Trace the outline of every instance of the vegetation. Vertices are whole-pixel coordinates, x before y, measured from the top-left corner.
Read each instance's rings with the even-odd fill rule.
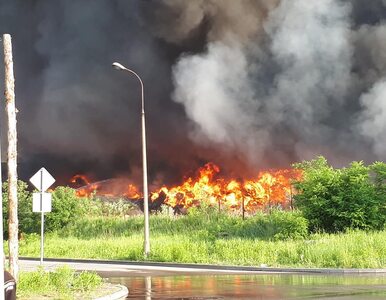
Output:
[[[150,227],[152,251],[149,260],[164,262],[199,263],[259,266],[264,263],[269,266],[296,267],[336,267],[359,268],[382,268],[386,266],[386,231],[373,232],[353,231],[337,234],[307,234],[307,223],[299,212],[274,211],[270,214],[259,214],[244,221],[238,216],[230,216],[218,213],[210,209],[195,209],[185,216],[169,216],[164,214],[152,215],[150,219]],[[126,219],[114,217],[96,217],[80,219],[63,229],[46,235],[45,251],[46,257],[60,257],[110,259],[143,261],[143,216],[138,216]],[[20,255],[36,257],[39,255],[39,235],[28,235],[20,243]]]
[[[102,278],[94,272],[84,272],[78,273],[67,267],[59,267],[54,271],[48,272],[43,270],[42,268],[32,272],[24,272],[20,273],[17,289],[18,300],[20,298],[29,299],[34,297],[43,295],[58,299],[65,299],[84,298],[93,291],[102,285]]]
[[[294,197],[297,211],[272,210],[267,213],[260,212],[243,220],[240,216],[220,212],[213,207],[203,206],[189,209],[187,215],[171,216],[164,210],[150,217],[150,227],[152,251],[148,260],[166,262],[203,263],[245,265],[261,265],[293,267],[336,267],[359,268],[382,268],[386,267],[386,178],[386,165],[378,162],[366,167],[362,162],[354,162],[346,168],[338,169],[332,168],[322,156],[314,160],[302,162],[293,166],[303,170],[303,180],[294,183],[297,192]],[[60,187],[53,191],[53,210],[46,218],[45,256],[50,257],[117,259],[139,261],[143,260],[143,216],[132,216],[133,205],[122,200],[114,203],[96,199],[77,198],[73,189]],[[25,183],[19,182],[20,209],[19,214],[21,231],[26,234],[20,239],[20,255],[39,257],[39,214],[32,213],[31,194],[27,191]]]
[[[166,214],[153,215],[151,218],[152,233],[174,235],[183,232],[190,233],[199,232],[200,235],[209,239],[215,239],[221,237],[236,237],[252,239],[277,240],[302,238],[308,234],[307,221],[303,218],[299,212],[287,212],[278,210],[274,210],[269,214],[260,213],[244,220],[239,216],[234,216],[223,213],[219,213],[212,207],[206,208],[194,208],[189,211],[188,215],[184,216],[170,216]],[[133,216],[129,218],[105,217],[94,217],[76,219],[72,224],[64,228],[57,235],[63,237],[75,237],[87,239],[98,237],[129,236],[143,233],[143,216]]]
[[[379,230],[383,229],[386,223],[386,164],[378,162],[366,167],[362,162],[352,162],[348,168],[336,169],[328,165],[325,158],[320,157],[314,160],[295,164],[295,167],[304,170],[303,180],[294,183],[298,193],[295,197],[295,205],[303,212],[304,216],[308,219],[311,231],[341,232],[350,229]]]
[[[39,218],[37,214],[32,212],[32,197],[31,193],[27,190],[28,184],[22,181],[18,181],[18,203],[19,201],[18,209],[19,231],[25,233],[37,232],[40,225],[38,224]],[[8,228],[7,224],[8,218],[8,195],[7,197],[8,189],[8,182],[3,182],[3,192],[2,196],[3,202],[3,221],[4,237],[8,237]]]
[[[88,204],[88,200],[84,198],[78,198],[75,193],[75,190],[68,187],[57,187],[52,193],[52,212],[45,215],[45,229],[47,232],[51,231],[60,230],[65,226],[77,219],[85,215]],[[32,211],[32,193],[28,191],[28,185],[22,181],[18,181],[18,191],[19,207],[18,211],[19,225],[19,231],[21,235],[28,233],[40,233],[40,214]],[[8,213],[7,196],[8,184],[6,181],[3,185],[3,219],[4,237],[8,236],[8,233],[6,223],[8,219]]]
[[[192,230],[190,226],[184,230],[163,233],[156,229],[157,217],[151,216],[151,251],[149,261],[192,263],[259,266],[263,264],[279,267],[323,267],[346,268],[386,268],[386,231],[372,232],[358,231],[336,234],[312,234],[305,239],[275,240],[265,240],[245,238],[238,236],[212,238],[203,227]],[[57,233],[47,234],[45,238],[45,256],[50,257],[60,257],[127,260],[134,261],[143,261],[143,234],[142,230],[129,234],[119,235],[115,233],[86,238],[70,236],[62,236]],[[20,243],[20,254],[24,256],[39,257],[39,235],[30,235]],[[111,223],[106,222],[110,227]]]

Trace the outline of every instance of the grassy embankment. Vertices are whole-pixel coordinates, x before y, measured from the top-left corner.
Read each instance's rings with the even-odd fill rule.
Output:
[[[258,266],[262,264],[278,267],[322,267],[345,268],[386,268],[386,231],[353,231],[337,234],[307,234],[307,221],[298,213],[284,212],[276,212],[266,215],[262,214],[242,220],[239,216],[230,216],[219,214],[213,211],[196,211],[186,216],[171,217],[164,215],[152,215],[150,220],[151,250],[149,261],[192,263],[242,265]],[[62,257],[143,261],[143,217],[137,216],[127,219],[116,217],[90,217],[81,219],[59,231],[48,233],[45,238],[45,257]],[[27,235],[20,243],[20,256],[39,257],[39,235]]]

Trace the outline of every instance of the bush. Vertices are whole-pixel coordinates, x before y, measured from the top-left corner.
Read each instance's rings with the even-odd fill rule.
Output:
[[[59,230],[68,224],[84,215],[86,210],[86,199],[76,197],[75,190],[68,187],[57,187],[52,193],[52,212],[45,214],[45,230],[50,231]],[[21,233],[36,233],[40,232],[41,222],[41,214],[32,211],[32,193],[27,190],[28,186],[24,181],[18,181],[18,209],[19,231]],[[7,194],[8,188],[8,184],[6,181],[3,185],[3,220],[4,236],[8,236],[8,227],[7,223],[8,219],[8,198]]]
[[[28,233],[38,232],[40,227],[40,214],[34,213],[32,211],[32,194],[27,190],[28,186],[24,181],[18,181],[17,194],[18,192],[18,210],[19,228],[19,232]],[[3,195],[2,193],[3,200],[3,223],[4,237],[8,237],[8,224],[7,224],[9,216],[8,215],[8,182],[3,182]]]
[[[296,206],[301,209],[304,215],[308,219],[311,231],[316,231],[320,230],[328,232],[335,232],[344,231],[348,229],[383,229],[386,219],[386,196],[385,191],[386,165],[382,163],[376,163],[367,167],[361,162],[352,162],[349,167],[340,169],[335,169],[328,165],[327,161],[323,156],[316,159],[293,165],[304,171],[302,180],[295,182],[295,186],[299,193],[294,196]]]
[[[52,212],[45,214],[45,228],[49,231],[54,231],[59,230],[73,221],[85,215],[86,209],[87,198],[81,198],[76,196],[76,191],[72,188],[60,186],[56,188],[52,193]]]

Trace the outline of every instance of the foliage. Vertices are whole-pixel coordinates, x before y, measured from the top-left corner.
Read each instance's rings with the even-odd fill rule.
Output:
[[[48,231],[61,230],[65,226],[85,215],[86,211],[87,198],[80,198],[76,196],[76,191],[73,189],[68,187],[58,186],[52,193],[52,212],[45,214],[45,227]]]
[[[32,212],[32,194],[27,190],[28,186],[24,181],[18,181],[17,191],[18,195],[18,208],[19,230],[20,232],[27,233],[38,232],[40,225],[40,215]],[[3,195],[2,193],[3,200],[3,222],[4,236],[7,237],[8,235],[8,227],[7,223],[8,219],[8,182],[3,182]]]
[[[52,193],[52,212],[45,214],[45,230],[48,231],[59,230],[73,221],[84,215],[86,210],[86,199],[78,198],[75,193],[75,190],[68,187],[57,187]],[[22,181],[18,181],[18,208],[19,230],[20,233],[36,233],[40,232],[41,214],[32,211],[32,193],[28,191],[28,185]],[[3,220],[4,236],[8,236],[8,228],[7,224],[8,216],[8,200],[7,196],[8,184],[6,181],[3,185],[3,211],[4,215]]]
[[[362,162],[352,162],[348,168],[336,169],[328,165],[327,160],[323,157],[318,157],[317,159],[300,163],[293,166],[304,171],[302,180],[295,182],[295,187],[299,193],[294,196],[296,206],[303,212],[304,216],[308,219],[311,230],[316,231],[320,230],[328,232],[336,232],[351,229],[383,229],[386,221],[386,196],[385,192],[386,164],[378,162],[366,167]]]
[[[30,272],[24,272],[20,273],[17,289],[18,297],[24,297],[36,295],[50,295],[60,299],[67,298],[72,299],[76,292],[89,292],[99,287],[102,283],[102,278],[94,272],[89,272],[75,273],[75,271],[66,266],[62,267],[58,267],[55,271],[48,272],[41,268],[36,271]]]

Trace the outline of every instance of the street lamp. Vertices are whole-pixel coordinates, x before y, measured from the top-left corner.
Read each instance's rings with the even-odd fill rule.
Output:
[[[141,113],[142,135],[142,153],[143,175],[143,184],[144,206],[144,219],[145,217],[144,224],[145,222],[144,229],[144,254],[146,258],[150,253],[150,249],[149,226],[149,220],[148,197],[148,192],[147,169],[146,145],[145,122],[144,97],[144,86],[142,81],[140,77],[137,73],[132,70],[125,67],[121,64],[115,61],[112,65],[113,68],[122,71],[126,71],[136,76],[139,81],[141,85],[141,107],[142,105]]]

